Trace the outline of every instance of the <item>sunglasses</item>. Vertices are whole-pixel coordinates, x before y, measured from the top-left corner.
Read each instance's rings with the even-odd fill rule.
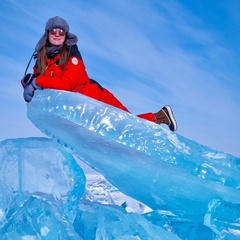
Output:
[[[66,33],[66,31],[62,29],[52,28],[53,29],[49,29],[49,33],[53,35],[56,35],[57,33],[57,31],[60,36],[64,36]]]

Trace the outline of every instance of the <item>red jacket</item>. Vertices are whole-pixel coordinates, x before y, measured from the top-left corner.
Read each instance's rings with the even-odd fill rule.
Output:
[[[45,88],[50,88],[59,90],[63,90],[75,92],[78,92],[95,99],[100,100],[103,94],[103,88],[95,81],[90,79],[86,73],[85,66],[82,60],[80,52],[78,51],[77,44],[71,47],[70,57],[63,71],[58,63],[60,58],[60,54],[58,54],[50,60],[51,59],[46,59],[47,62],[46,73],[45,75],[41,75],[36,78],[36,82],[40,87]],[[35,66],[34,70],[35,74],[37,72],[37,68]]]

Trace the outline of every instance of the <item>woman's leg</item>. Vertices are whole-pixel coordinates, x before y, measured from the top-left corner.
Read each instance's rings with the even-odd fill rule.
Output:
[[[172,112],[172,110],[170,106],[166,105],[160,111],[156,113],[150,113],[152,112],[137,115],[137,117],[153,122],[159,124],[163,124],[161,123],[168,125],[171,131],[176,131],[177,129],[177,123]],[[103,102],[123,110],[130,113],[130,111],[110,92],[106,89],[103,89],[103,94],[99,100]]]
[[[100,101],[101,101],[110,105],[118,108],[125,111],[130,113],[130,112],[116,97],[110,92],[106,89],[104,89],[103,92],[103,94],[99,100]]]
[[[102,97],[98,100],[113,106],[130,113],[130,111],[124,106],[123,105],[113,94],[106,89],[103,90],[103,94]],[[149,112],[150,113],[141,114],[137,115],[137,117],[145,119],[153,122],[156,123],[156,118],[154,114]]]
[[[149,121],[156,123],[156,118],[154,114],[150,112],[148,113],[146,113],[137,115],[137,117],[142,118]]]

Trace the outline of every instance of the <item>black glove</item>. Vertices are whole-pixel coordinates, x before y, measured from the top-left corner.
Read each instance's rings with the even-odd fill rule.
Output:
[[[40,73],[35,74],[29,73],[25,75],[25,76],[21,81],[21,85],[22,83],[23,88],[25,88],[30,84],[32,83],[33,79],[35,79],[38,75],[39,77]]]

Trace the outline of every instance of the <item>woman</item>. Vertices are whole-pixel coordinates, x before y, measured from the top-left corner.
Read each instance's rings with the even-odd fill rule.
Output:
[[[129,112],[127,108],[110,92],[94,80],[90,79],[87,74],[81,55],[76,44],[78,40],[76,36],[69,32],[69,25],[65,20],[57,16],[48,20],[45,27],[45,32],[44,34],[35,47],[37,60],[35,65],[33,74],[27,74],[21,81],[24,88],[24,98],[26,102],[30,102],[36,89],[43,89],[47,88],[77,92],[123,110]],[[170,106],[166,105],[158,112],[154,114],[152,113],[141,114],[136,116],[159,124],[163,123],[168,125],[171,131],[177,131],[177,124],[172,112]]]

